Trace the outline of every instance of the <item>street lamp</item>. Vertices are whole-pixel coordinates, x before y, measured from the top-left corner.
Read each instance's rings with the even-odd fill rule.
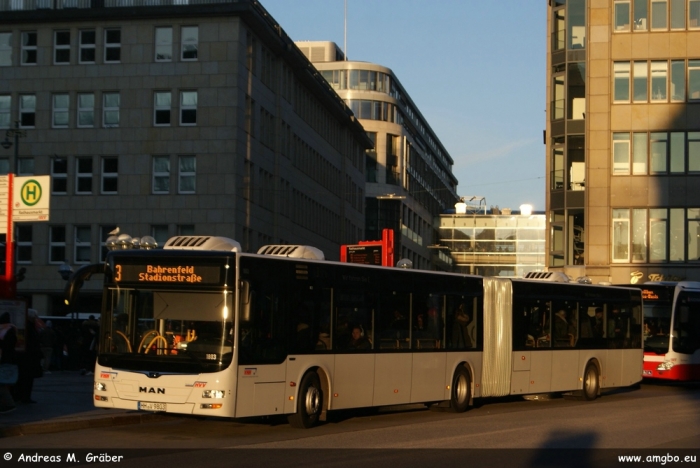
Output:
[[[19,154],[19,138],[23,138],[27,136],[26,131],[19,128],[20,124],[20,120],[15,120],[15,128],[6,130],[5,138],[0,144],[4,149],[10,149],[14,145],[14,157],[12,171],[17,176],[19,172],[18,164]],[[14,138],[14,143],[9,139]]]

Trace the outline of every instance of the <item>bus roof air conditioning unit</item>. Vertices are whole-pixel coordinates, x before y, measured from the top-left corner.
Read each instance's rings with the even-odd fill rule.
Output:
[[[257,253],[261,255],[279,256],[282,257],[297,258],[319,260],[325,260],[325,254],[319,249],[311,246],[301,245],[267,245],[260,248]]]
[[[570,278],[565,273],[557,271],[549,272],[537,271],[527,272],[524,278],[527,279],[533,279],[543,281],[558,282],[562,282],[566,283],[570,282]]]
[[[169,239],[164,245],[164,249],[171,250],[191,250],[214,251],[227,251],[242,252],[240,244],[236,241],[229,238],[217,236],[177,236]]]

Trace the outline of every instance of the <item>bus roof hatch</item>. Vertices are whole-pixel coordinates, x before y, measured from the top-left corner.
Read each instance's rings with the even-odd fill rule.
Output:
[[[164,249],[181,250],[193,250],[216,251],[227,251],[242,252],[240,244],[236,241],[229,238],[217,236],[176,236],[169,239],[164,245]]]
[[[260,248],[257,253],[261,255],[282,256],[282,257],[299,258],[319,260],[324,260],[326,255],[319,249],[311,246],[299,245],[267,245]]]

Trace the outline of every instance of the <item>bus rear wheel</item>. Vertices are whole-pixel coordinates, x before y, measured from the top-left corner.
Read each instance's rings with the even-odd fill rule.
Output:
[[[459,366],[455,371],[452,381],[451,389],[450,408],[453,411],[459,413],[466,411],[469,405],[471,389],[471,384],[469,372],[463,366]]]
[[[598,372],[597,368],[594,363],[589,363],[586,368],[584,373],[583,380],[583,387],[582,391],[584,400],[591,401],[596,399],[598,395],[600,384]]]
[[[320,380],[316,372],[308,372],[302,379],[298,393],[297,412],[288,416],[288,421],[291,426],[306,429],[315,426],[319,421],[323,406],[323,394],[321,389]]]

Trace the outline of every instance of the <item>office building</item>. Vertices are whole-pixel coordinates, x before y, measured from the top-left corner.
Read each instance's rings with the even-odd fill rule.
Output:
[[[436,221],[439,214],[453,207],[459,198],[456,193],[457,180],[452,172],[453,160],[392,70],[384,66],[367,62],[348,60],[335,43],[324,41],[307,41],[296,43],[358,118],[374,145],[374,149],[368,150],[366,155],[365,216],[366,223],[365,240],[381,239],[382,228],[391,228],[395,231],[396,259],[409,259],[417,269],[438,269],[441,263],[436,250],[427,248],[438,241]]]
[[[64,263],[74,268],[104,260],[106,237],[116,228],[133,236],[152,235],[161,245],[168,237],[179,234],[222,235],[238,240],[245,251],[255,251],[264,244],[307,244],[320,248],[329,259],[338,259],[340,245],[357,242],[364,237],[365,153],[373,144],[345,104],[262,6],[255,0],[45,0],[0,0],[0,132],[17,127],[26,135],[18,139],[18,146],[0,150],[0,172],[52,175],[50,222],[17,225],[18,265],[28,271],[18,290],[43,314],[57,312],[65,284],[57,270]],[[87,290],[99,290],[99,280],[86,283]]]
[[[548,0],[547,87],[548,92],[545,140],[547,159],[548,265],[550,270],[563,270],[571,276],[588,276],[595,282],[627,283],[666,279],[700,280],[700,0]]]
[[[523,205],[516,211],[507,208],[486,210],[477,204],[464,201],[456,204],[456,209],[449,213],[441,214],[439,218],[439,246],[436,246],[442,255],[448,255],[452,270],[459,273],[492,276],[524,277],[528,272],[545,270],[546,262],[545,240],[546,224],[546,215],[540,212],[532,212],[532,206]]]

